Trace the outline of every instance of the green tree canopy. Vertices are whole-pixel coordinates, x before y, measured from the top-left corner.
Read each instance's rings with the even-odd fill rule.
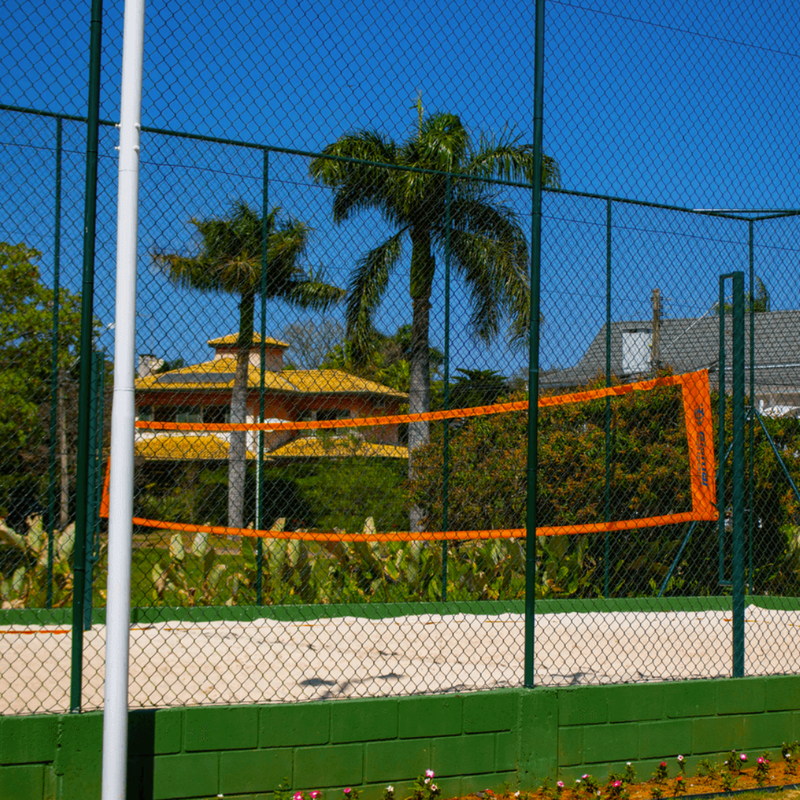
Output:
[[[29,507],[39,493],[41,483],[47,471],[48,424],[51,389],[54,301],[54,292],[43,284],[37,262],[41,257],[40,253],[24,244],[0,243],[0,455],[0,513],[13,513],[20,504]],[[79,341],[80,319],[80,298],[62,287],[59,293],[59,322],[57,334],[57,370],[62,373],[70,369],[75,363]]]

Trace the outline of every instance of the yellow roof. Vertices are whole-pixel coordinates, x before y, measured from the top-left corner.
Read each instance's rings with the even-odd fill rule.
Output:
[[[232,334],[208,340],[208,344],[212,346],[230,345],[233,346],[238,342],[238,334]],[[268,345],[277,346],[287,348],[291,345],[287,342],[270,337],[265,337],[264,342]],[[253,332],[253,345],[259,345],[261,342],[260,334]]]
[[[135,456],[149,460],[175,461],[194,460],[228,460],[228,442],[212,434],[187,434],[183,432],[179,434],[166,434],[140,440],[135,442]],[[246,457],[253,458],[249,451]]]
[[[366,457],[382,457],[408,459],[408,447],[366,442],[349,437],[323,438],[304,437],[295,439],[267,454],[267,458],[301,458],[324,457],[332,458],[357,456]]]
[[[182,433],[162,434],[135,442],[135,456],[146,460],[171,461],[206,460],[224,461],[228,459],[229,443],[213,434],[190,434]],[[407,447],[365,442],[351,437],[329,437],[323,438],[303,437],[294,440],[266,454],[266,458],[309,458],[320,457],[336,458],[357,456],[364,457],[382,457],[408,459]],[[247,450],[247,459],[252,460],[257,455]]]
[[[366,394],[406,399],[407,395],[394,389],[339,370],[285,370],[281,372],[264,371],[265,385],[266,390],[296,394]],[[206,362],[138,379],[134,383],[137,391],[149,390],[156,391],[232,389],[236,364],[236,356],[226,356]],[[248,376],[249,389],[259,389],[261,372],[259,366],[250,364]]]

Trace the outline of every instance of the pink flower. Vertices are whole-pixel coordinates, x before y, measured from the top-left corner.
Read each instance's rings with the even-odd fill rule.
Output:
[[[563,781],[558,781],[557,783],[557,787],[560,789],[564,789],[564,785]]]
[[[613,788],[617,788],[621,787],[622,784],[621,781],[617,780],[611,783]]]
[[[665,768],[667,766],[666,762],[662,761],[660,764],[660,767]]]
[[[742,762],[746,762],[748,759],[747,760],[747,756],[744,752],[740,755],[740,759]]]
[[[683,755],[679,755],[678,754],[677,759],[679,762],[683,762],[684,760],[684,759]]]
[[[427,769],[425,773],[426,777],[431,778],[435,777],[435,772],[431,769]]]
[[[344,794],[349,797],[351,795],[352,791],[351,787],[348,787],[343,790],[343,792]]]
[[[583,780],[586,780],[590,778],[589,774],[584,774],[582,777]]]
[[[309,793],[309,797],[313,800],[318,800],[318,797],[319,799],[321,793],[318,791],[312,791]]]
[[[303,791],[299,791],[294,794],[293,799],[294,800],[304,800],[304,796],[302,792]]]

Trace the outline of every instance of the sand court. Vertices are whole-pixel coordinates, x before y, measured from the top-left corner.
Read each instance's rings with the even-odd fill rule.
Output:
[[[523,679],[524,616],[509,614],[414,615],[375,619],[351,616],[295,621],[260,619],[249,622],[166,622],[132,625],[130,645],[130,703],[132,708],[284,702],[471,691],[520,686]],[[695,611],[551,613],[536,616],[535,671],[537,685],[552,686],[645,682],[730,676],[731,672],[731,611]],[[0,714],[66,712],[69,708],[71,630],[64,627],[3,626],[0,637]],[[746,675],[800,673],[800,610],[768,610],[750,604],[745,610]],[[95,625],[84,635],[83,710],[102,709],[106,627]]]

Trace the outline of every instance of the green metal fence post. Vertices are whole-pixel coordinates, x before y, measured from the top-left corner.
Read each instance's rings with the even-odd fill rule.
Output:
[[[749,220],[748,227],[749,283],[750,289],[749,316],[749,400],[751,411],[749,418],[749,459],[747,519],[748,563],[748,573],[749,593],[753,594],[753,536],[754,514],[754,450],[755,416],[753,412],[755,404],[755,383],[754,379],[755,357],[755,332],[754,328],[755,318],[754,239],[754,220]]]
[[[49,460],[47,532],[48,538],[46,592],[46,606],[49,610],[53,604],[53,592],[54,552],[56,504],[57,458],[57,422],[59,395],[59,359],[58,346],[60,299],[61,200],[62,186],[62,142],[63,126],[61,118],[56,118],[55,204],[54,227],[53,308],[51,358],[51,393],[49,437]]]
[[[725,440],[726,386],[725,374],[726,368],[724,275],[719,281],[719,339],[718,384],[719,397],[718,414],[718,452],[719,470],[717,488],[719,518],[718,523],[718,581],[721,585],[725,585],[724,572],[724,552],[726,513],[725,480],[725,465],[726,461]]]
[[[540,311],[542,204],[542,152],[544,97],[544,70],[545,0],[536,0],[534,95],[534,115],[532,205],[530,302],[529,369],[529,415],[527,432],[526,535],[524,677],[524,686],[534,687],[536,558],[538,443],[538,411]]]
[[[606,351],[605,371],[607,388],[611,385],[611,286],[612,242],[612,202],[609,198],[606,202]],[[605,402],[605,445],[604,449],[605,459],[605,523],[610,522],[611,508],[611,400],[609,396]],[[604,534],[604,597],[608,599],[610,592],[610,545],[609,532]]]
[[[733,547],[733,634],[732,639],[733,677],[744,677],[744,650],[745,646],[744,627],[744,535],[745,531],[744,510],[745,455],[744,451],[745,401],[745,375],[744,272],[735,272],[733,276],[732,408],[733,418],[732,499]]]
[[[84,587],[84,630],[91,629],[92,611],[93,570],[95,539],[97,528],[97,468],[97,427],[99,404],[98,376],[100,371],[98,361],[99,353],[95,352],[92,355],[92,393],[90,414],[89,437],[91,448],[89,463],[89,473],[87,483],[87,546],[85,550],[85,571],[86,577]]]
[[[265,373],[266,351],[266,314],[269,226],[269,150],[265,149],[262,152],[262,243],[260,297],[261,304],[260,313],[260,366],[259,389],[259,423],[263,423],[265,418]],[[259,429],[258,438],[256,473],[256,530],[264,530],[263,507],[263,486],[264,432]],[[256,541],[256,605],[263,605],[263,540],[259,536]]]
[[[445,410],[449,409],[450,352],[450,237],[451,215],[451,178],[449,174],[446,179],[445,255],[444,322],[445,329],[444,342],[444,406]],[[442,531],[447,532],[449,524],[449,420],[445,420],[443,435],[443,477],[442,500]],[[447,598],[448,562],[448,543],[445,539],[442,544],[442,587],[441,594],[442,602],[446,602]]]
[[[88,97],[83,258],[81,312],[79,398],[76,473],[76,502],[75,541],[73,553],[73,596],[71,654],[70,713],[80,713],[81,708],[83,653],[83,613],[85,578],[85,560],[88,508],[88,479],[90,450],[89,427],[91,392],[95,234],[97,195],[97,184],[102,27],[102,0],[92,0],[91,11],[89,89]]]

